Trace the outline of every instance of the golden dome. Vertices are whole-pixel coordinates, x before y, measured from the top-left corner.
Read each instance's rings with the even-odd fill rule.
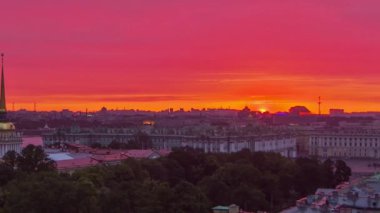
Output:
[[[0,122],[0,130],[15,130],[15,125],[11,122]]]

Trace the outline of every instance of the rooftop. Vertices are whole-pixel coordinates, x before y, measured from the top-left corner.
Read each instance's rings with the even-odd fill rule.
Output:
[[[298,200],[296,206],[289,209],[282,211],[286,213],[301,212],[314,212],[337,211],[342,208],[347,209],[373,209],[380,210],[380,174],[377,174],[370,177],[355,180],[338,185],[335,189],[318,189],[314,194]]]
[[[92,166],[99,165],[105,163],[109,163],[113,164],[118,163],[129,158],[144,159],[142,158],[151,159],[155,159],[167,155],[171,152],[167,150],[104,150],[100,150],[89,152],[61,152],[57,150],[48,149],[48,157],[57,162],[57,169],[61,171],[73,170]]]

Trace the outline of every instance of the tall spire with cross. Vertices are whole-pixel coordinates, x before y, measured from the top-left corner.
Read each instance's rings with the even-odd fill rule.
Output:
[[[6,119],[6,103],[5,90],[5,86],[4,69],[4,55],[2,52],[1,54],[2,67],[1,80],[1,89],[0,106],[0,119],[2,120]]]

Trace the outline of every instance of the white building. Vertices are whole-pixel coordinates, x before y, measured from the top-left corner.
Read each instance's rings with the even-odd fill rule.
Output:
[[[254,147],[256,147],[251,151],[260,152],[258,151],[265,152],[275,152],[280,154],[285,157],[296,158],[297,156],[296,141],[298,140],[294,137],[276,137],[274,138],[268,138],[270,139],[263,138],[263,140],[259,140],[255,141]]]
[[[372,130],[340,130],[338,131],[334,131],[324,132],[313,134],[310,138],[309,144],[310,150],[310,155],[315,156],[326,158],[353,158],[376,159],[380,159],[380,132]]]
[[[273,152],[278,153],[285,157],[295,158],[297,157],[296,146],[296,138],[286,135],[275,135],[259,136],[256,135],[252,136],[234,136],[208,137],[186,136],[167,137],[163,137],[157,138],[159,141],[153,139],[153,142],[156,148],[163,149],[170,149],[176,147],[189,147],[197,149],[201,149],[206,152],[223,153],[231,153],[240,151],[244,149],[248,149],[254,152]]]

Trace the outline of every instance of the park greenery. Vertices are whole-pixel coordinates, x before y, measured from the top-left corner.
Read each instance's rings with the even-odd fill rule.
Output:
[[[145,159],[141,160],[129,159],[117,165],[103,165],[75,171],[71,173],[57,173],[55,161],[49,160],[41,147],[29,145],[19,154],[12,152],[7,153],[0,164],[0,212],[34,212],[38,213],[51,212],[63,213],[70,212],[111,212],[152,213],[163,212],[167,213],[210,212],[213,206],[235,204],[248,211],[262,210],[275,212],[294,204],[295,200],[313,192],[320,187],[333,187],[340,183],[348,180],[351,173],[350,168],[342,161],[327,160],[323,162],[309,158],[288,159],[274,153],[251,153],[248,149],[232,154],[216,154],[204,153],[198,150],[184,148],[176,150],[167,156],[153,160]]]

